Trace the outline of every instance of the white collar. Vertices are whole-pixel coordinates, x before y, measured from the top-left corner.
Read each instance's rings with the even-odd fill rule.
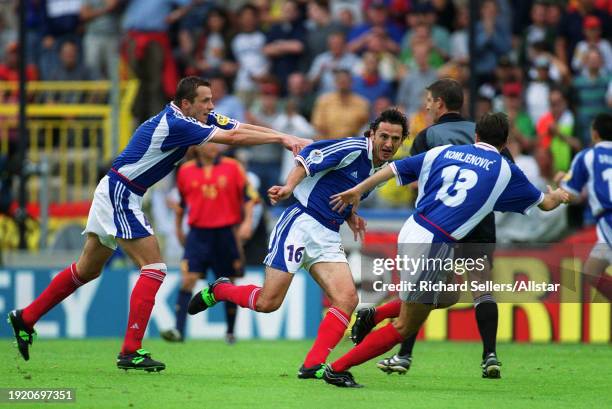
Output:
[[[169,105],[170,105],[170,107],[176,111],[178,111],[182,113],[182,112],[179,107],[175,105],[173,101],[171,101]]]
[[[498,149],[494,147],[494,146],[484,142],[478,142],[473,145],[475,146],[482,149],[492,151],[499,153]]]
[[[371,162],[373,159],[373,149],[372,142],[370,137],[366,137],[368,158]]]
[[[596,147],[609,148],[609,149],[612,148],[612,141],[602,141],[595,144]]]

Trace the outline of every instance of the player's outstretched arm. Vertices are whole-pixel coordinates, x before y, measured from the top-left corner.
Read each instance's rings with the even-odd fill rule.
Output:
[[[544,199],[542,201],[538,206],[541,210],[548,211],[553,210],[563,203],[567,203],[571,200],[569,193],[564,190],[560,188],[553,190],[551,186],[547,186],[548,192],[544,195]]]
[[[214,134],[211,141],[218,143],[229,145],[234,145],[247,146],[274,143],[282,144],[286,148],[296,153],[300,151],[305,146],[312,142],[307,139],[299,138],[295,136],[268,131],[263,131],[259,129],[255,129],[251,126],[242,126],[229,130],[218,129]]]
[[[287,199],[293,192],[296,186],[306,177],[306,173],[305,169],[301,163],[298,163],[291,171],[288,176],[286,182],[284,186],[272,186],[268,191],[268,196],[273,206],[274,205],[283,200]]]
[[[359,205],[362,195],[375,188],[380,184],[396,176],[390,166],[386,166],[351,189],[345,191],[331,196],[330,204],[333,210],[342,213],[349,205],[353,205],[353,211],[356,211]]]

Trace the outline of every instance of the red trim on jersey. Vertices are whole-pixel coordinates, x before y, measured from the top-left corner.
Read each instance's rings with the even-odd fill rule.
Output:
[[[419,213],[417,215],[421,217],[422,219],[435,228],[446,236],[454,241],[456,241],[456,239],[454,237],[439,226],[427,218],[423,215]]]

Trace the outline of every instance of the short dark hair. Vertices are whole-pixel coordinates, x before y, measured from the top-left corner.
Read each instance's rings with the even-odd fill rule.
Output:
[[[201,86],[208,87],[210,88],[210,83],[202,78],[197,76],[189,76],[180,80],[178,84],[173,102],[180,107],[181,101],[185,99],[191,102],[193,102],[197,94],[197,88]]]
[[[478,136],[480,141],[490,144],[498,148],[500,148],[507,142],[509,130],[509,123],[507,115],[502,112],[498,112],[494,113],[485,113],[476,124],[476,133]]]
[[[427,87],[426,90],[429,91],[434,99],[440,98],[444,103],[447,109],[451,111],[457,111],[461,109],[463,105],[463,89],[460,83],[455,80],[449,78],[445,78],[436,81]]]
[[[607,141],[612,141],[612,114],[603,112],[597,115],[594,120],[592,124],[592,128],[598,133],[600,138]]]
[[[247,3],[238,9],[237,14],[239,16],[240,16],[244,13],[249,11],[255,14],[256,17],[259,17],[259,9],[255,6],[253,4]]]
[[[402,140],[408,136],[409,127],[407,118],[401,111],[396,108],[390,108],[385,110],[372,122],[370,124],[369,130],[364,133],[365,136],[373,135],[377,130],[380,124],[380,123],[384,122],[402,126]]]

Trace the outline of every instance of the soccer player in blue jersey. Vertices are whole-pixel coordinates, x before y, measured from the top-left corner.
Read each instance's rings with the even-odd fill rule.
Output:
[[[485,114],[476,126],[476,144],[459,146],[447,145],[434,148],[423,154],[396,161],[351,189],[332,196],[331,202],[336,210],[343,212],[352,205],[354,211],[358,206],[363,193],[393,177],[403,186],[418,180],[418,194],[415,213],[406,221],[398,236],[398,252],[412,259],[427,257],[452,260],[452,243],[463,238],[491,211],[508,211],[524,213],[536,205],[545,210],[552,210],[570,198],[562,189],[550,190],[547,194],[542,193],[529,182],[520,169],[501,156],[499,152],[506,144],[508,133],[508,121],[505,113]],[[420,268],[413,271],[401,271],[403,282],[415,283],[417,291],[399,292],[402,303],[398,319],[384,327],[370,334],[358,345],[326,368],[324,374],[326,382],[342,387],[359,387],[348,369],[383,353],[418,331],[432,309],[451,305],[455,301],[440,302],[443,291],[421,291],[421,282],[428,283],[447,282],[449,277],[444,271]]]
[[[279,133],[270,129],[240,123],[214,113],[210,84],[199,77],[186,77],[179,82],[174,100],[159,113],[139,126],[124,150],[113,162],[112,167],[99,183],[95,191],[85,230],[87,236],[83,251],[77,262],[72,264],[54,277],[48,287],[26,308],[9,312],[9,321],[13,328],[20,353],[25,360],[29,360],[29,349],[35,336],[34,325],[44,314],[84,284],[98,277],[104,265],[119,244],[122,248],[140,268],[141,273],[131,293],[127,329],[123,346],[117,360],[117,368],[156,371],[164,370],[166,365],[152,359],[150,353],[142,348],[142,341],[154,303],[155,296],[164,279],[167,269],[162,260],[157,240],[141,208],[143,196],[147,189],[169,173],[191,145],[200,145],[209,141],[233,145],[254,145],[268,143],[281,143],[287,148],[296,152],[310,142],[293,136]]]
[[[594,146],[581,151],[574,159],[571,166],[570,172],[566,174],[561,183],[561,187],[568,192],[575,198],[579,198],[584,187],[586,186],[589,205],[594,216],[597,220],[597,241],[584,265],[585,278],[610,300],[612,300],[612,278],[604,273],[612,261],[612,114],[602,113],[596,116],[591,127],[591,135]]]
[[[331,302],[331,306],[320,324],[317,337],[298,372],[298,378],[321,378],[328,355],[341,339],[349,323],[351,315],[358,302],[358,296],[342,245],[339,230],[345,220],[357,238],[365,232],[365,221],[349,208],[339,213],[332,210],[329,204],[329,196],[353,187],[384,166],[393,156],[408,134],[408,124],[405,116],[397,110],[390,109],[383,112],[371,125],[366,137],[318,141],[304,148],[296,158],[296,165],[290,173],[284,186],[275,186],[269,189],[269,196],[273,204],[294,195],[298,202],[287,208],[278,221],[270,237],[268,254],[265,259],[266,273],[263,288],[253,285],[235,286],[226,279],[219,279],[192,298],[188,310],[190,314],[195,314],[222,301],[229,301],[258,312],[271,312],[277,310],[284,299],[294,274],[301,268],[306,269],[322,288]],[[376,186],[362,192],[363,197],[367,196]]]

